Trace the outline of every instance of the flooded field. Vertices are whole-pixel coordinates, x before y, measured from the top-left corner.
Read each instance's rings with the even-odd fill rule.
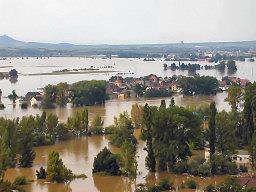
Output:
[[[170,65],[173,61],[165,61],[162,59],[158,59],[155,61],[143,61],[143,59],[127,59],[123,58],[99,59],[72,57],[56,57],[54,58],[7,58],[7,60],[0,60],[0,72],[7,72],[15,68],[19,73],[18,81],[16,83],[12,83],[7,79],[0,80],[0,87],[3,92],[3,96],[8,96],[14,88],[19,96],[24,96],[29,91],[35,91],[39,88],[41,88],[48,84],[56,84],[60,82],[74,83],[78,81],[95,79],[102,80],[108,80],[112,75],[123,74],[123,76],[131,76],[138,77],[151,74],[155,74],[162,77],[175,75],[191,75],[186,71],[181,71],[163,70],[163,64],[166,63]],[[228,74],[231,76],[236,76],[242,78],[246,78],[252,81],[256,81],[256,62],[237,62],[238,71],[234,74]],[[95,73],[74,74],[56,75],[39,75],[42,74],[46,74],[65,69],[71,70],[76,69],[90,68],[91,67],[100,69]],[[227,72],[221,73],[217,70],[200,70],[196,72],[202,75],[209,75],[217,77],[219,79],[227,74]],[[211,65],[211,63],[205,62],[189,62],[192,63],[198,63],[202,65]],[[29,76],[28,74],[39,74],[37,75]],[[103,72],[99,73],[99,71]]]
[[[113,152],[117,152],[118,149],[110,145],[107,137],[103,136],[93,136],[69,140],[54,144],[56,145],[39,147],[35,148],[36,157],[32,168],[18,168],[8,169],[6,173],[6,179],[13,181],[16,176],[23,175],[34,181],[24,187],[29,192],[54,192],[59,191],[68,192],[72,191],[77,192],[92,192],[97,191],[108,192],[133,191],[138,183],[144,183],[153,184],[161,178],[170,177],[170,180],[174,182],[175,186],[181,186],[179,185],[189,177],[185,175],[175,175],[167,173],[148,173],[145,167],[145,159],[146,153],[143,149],[145,145],[144,141],[139,141],[137,153],[138,155],[138,177],[134,180],[119,176],[115,177],[92,175],[92,167],[94,158],[98,152],[106,146],[110,148]],[[166,62],[159,60],[152,62],[147,62],[137,59],[105,59],[69,58],[49,58],[41,59],[31,58],[25,59],[10,58],[0,62],[0,71],[7,72],[13,68],[17,69],[20,74],[16,83],[12,83],[6,79],[0,80],[0,88],[3,92],[3,96],[7,96],[11,91],[15,89],[19,95],[24,95],[29,91],[34,91],[50,83],[55,84],[64,81],[70,83],[76,82],[81,80],[100,79],[108,80],[113,75],[120,73],[130,73],[125,76],[134,76],[139,77],[153,73],[159,76],[170,76],[174,74],[178,74],[187,75],[187,72],[175,71],[168,70],[164,71],[162,65]],[[77,179],[71,182],[67,185],[52,183],[44,183],[41,181],[36,181],[35,172],[42,166],[46,167],[47,157],[48,153],[53,150],[59,151],[66,166],[72,170],[75,174],[86,174],[88,178],[84,179]],[[160,105],[161,98],[156,99],[126,100],[109,100],[103,105],[88,107],[90,120],[96,113],[103,117],[105,126],[113,124],[113,117],[124,111],[130,112],[132,105],[136,103],[143,105],[147,103],[151,105]],[[225,101],[226,93],[225,92],[212,96],[190,96],[174,95],[175,103],[181,106],[194,105],[198,105],[215,101],[217,105],[218,110],[230,110],[229,106]],[[34,73],[49,73],[56,70],[90,67],[92,65],[104,70],[104,66],[112,66],[115,72],[107,73],[66,74],[64,75],[41,75],[29,76],[25,74]],[[6,105],[5,109],[0,111],[0,117],[12,118],[21,117],[27,115],[33,115],[42,113],[42,110],[30,107],[24,110],[18,106],[14,107],[8,99],[4,98],[1,101]],[[232,75],[239,77],[255,81],[256,77],[253,73],[256,69],[256,63],[244,62],[238,62],[238,72]],[[45,111],[48,113],[56,113],[62,123],[77,110],[82,108],[73,108],[69,105],[65,108],[58,108]],[[201,189],[208,184],[222,181],[225,177],[218,177],[206,178],[194,177]],[[215,76],[219,79],[226,74],[221,74],[215,70],[202,70],[198,71],[201,75],[211,75]],[[140,130],[136,130],[136,137],[138,138]],[[168,104],[171,98],[164,98]]]
[[[92,172],[93,161],[98,152],[106,146],[114,152],[118,152],[118,149],[108,144],[108,139],[104,136],[93,136],[91,137],[85,137],[77,139],[74,139],[58,143],[52,146],[39,147],[35,148],[36,156],[33,167],[31,168],[17,168],[9,169],[6,173],[6,179],[13,181],[17,175],[24,175],[30,179],[35,181],[25,186],[25,189],[29,192],[57,192],[55,191],[68,192],[72,191],[77,192],[92,192],[96,191],[107,192],[111,191],[114,192],[128,191],[126,192],[134,191],[136,185],[140,183],[146,183],[152,185],[163,178],[169,178],[174,183],[176,187],[180,186],[182,182],[186,181],[189,177],[185,175],[177,175],[166,173],[148,173],[145,167],[145,161],[146,153],[143,149],[145,145],[144,141],[139,141],[137,152],[138,157],[137,160],[139,165],[138,170],[139,174],[135,180],[129,180],[128,178],[119,176],[105,176],[93,175]],[[85,173],[88,178],[84,179],[77,179],[69,183],[68,185],[52,183],[44,183],[41,181],[36,181],[35,172],[42,166],[46,166],[48,152],[55,150],[59,152],[64,162],[64,164],[76,174],[80,174]],[[204,178],[196,177],[192,178],[199,183],[200,189],[212,183],[223,181],[224,176],[220,176],[218,177]],[[140,133],[140,130],[136,130],[135,134],[138,139]],[[204,154],[202,150],[199,154]]]

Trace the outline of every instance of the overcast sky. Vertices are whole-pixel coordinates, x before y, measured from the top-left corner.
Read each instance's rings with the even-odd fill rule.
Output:
[[[26,41],[57,42],[67,42],[83,44],[97,44],[101,43],[116,44],[149,43],[167,43],[178,42],[182,41],[187,42],[224,41],[256,40],[256,0],[0,0],[0,35],[6,34],[18,39]]]

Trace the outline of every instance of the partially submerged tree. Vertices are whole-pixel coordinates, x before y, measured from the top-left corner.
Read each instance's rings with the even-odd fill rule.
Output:
[[[53,151],[49,154],[47,164],[47,175],[46,179],[51,182],[59,182],[57,183],[63,182],[67,182],[73,179],[74,175],[73,175],[72,171],[67,168],[66,167],[63,163],[62,159],[60,157],[58,152]]]
[[[120,169],[117,160],[117,156],[112,153],[106,147],[101,151],[100,151],[96,157],[94,159],[93,168],[92,172],[94,173],[98,173],[99,172],[111,175],[119,175],[120,173]]]

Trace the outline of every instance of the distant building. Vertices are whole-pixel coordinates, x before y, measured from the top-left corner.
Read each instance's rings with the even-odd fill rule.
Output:
[[[235,155],[234,153],[231,157],[232,160],[237,164],[249,164],[250,162],[250,156],[248,151],[244,150],[237,150]],[[205,148],[205,158],[207,162],[210,158],[210,150],[209,148]]]
[[[42,102],[42,97],[40,96],[34,96],[36,97],[32,97],[30,101],[30,105],[33,106],[35,106],[40,107]]]
[[[31,105],[31,106],[35,106],[39,107],[41,106],[42,98],[42,94],[39,92],[28,92],[25,96],[20,102],[23,103],[21,102],[25,102]]]

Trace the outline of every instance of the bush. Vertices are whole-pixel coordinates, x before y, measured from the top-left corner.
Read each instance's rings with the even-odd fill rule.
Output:
[[[204,164],[205,160],[204,157],[200,156],[196,156],[192,158],[188,161],[188,169],[190,174],[195,175],[199,175],[199,167]]]
[[[196,189],[197,185],[196,181],[195,181],[191,179],[190,179],[185,182],[185,186],[190,189]]]
[[[47,174],[45,169],[42,167],[41,166],[39,172],[37,169],[36,171],[36,175],[37,179],[46,179]]]
[[[109,125],[111,126],[105,127],[105,129],[104,133],[107,134],[113,134],[115,129],[115,126],[113,125]]]
[[[27,109],[28,108],[28,104],[25,102],[24,101],[21,105],[22,110],[23,109]]]
[[[25,176],[17,176],[14,181],[14,185],[23,185],[27,184],[27,180]]]
[[[233,175],[239,174],[238,173],[238,171],[237,166],[235,162],[228,162],[226,163],[227,173]]]
[[[176,163],[173,167],[172,171],[177,174],[187,173],[186,172],[188,171],[188,167],[187,162],[183,161],[180,161]]]
[[[102,135],[103,133],[103,127],[91,127],[89,131],[91,135],[92,134],[97,135]]]
[[[21,187],[11,183],[12,182],[6,181],[0,181],[0,191],[3,192],[11,192],[15,191],[20,192],[25,192],[25,190]]]
[[[215,187],[211,184],[209,185],[205,188],[204,192],[214,192],[215,191]]]
[[[201,176],[206,177],[211,175],[211,167],[209,163],[205,163],[200,165],[199,164],[198,171],[198,175]]]
[[[248,172],[248,167],[247,169],[246,165],[240,165],[239,169],[240,170],[238,171],[243,173],[244,172]]]
[[[170,179],[166,178],[161,180],[160,181],[158,184],[158,186],[161,191],[170,190],[172,187],[172,183],[168,180]]]

